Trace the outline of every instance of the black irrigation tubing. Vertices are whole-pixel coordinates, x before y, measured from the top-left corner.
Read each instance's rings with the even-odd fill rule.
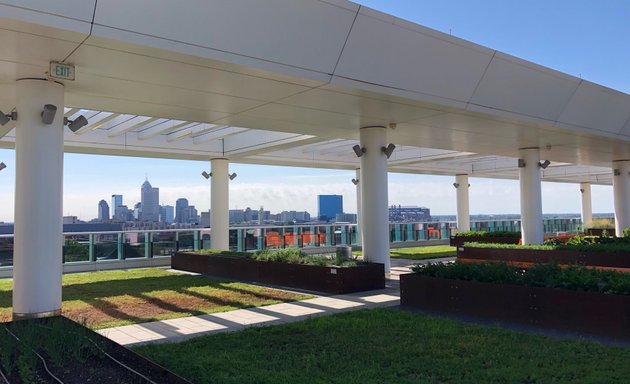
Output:
[[[4,381],[7,384],[11,384],[8,379],[4,374],[0,368],[0,376]]]
[[[75,332],[70,331],[68,332],[78,336],[83,337],[90,342],[100,351],[106,356],[110,359],[124,368],[146,380],[147,381],[152,384],[158,384],[146,376],[126,365],[109,354],[104,350],[95,342],[86,335],[81,335]],[[51,329],[51,328],[40,325],[37,326],[47,329]]]
[[[21,343],[28,347],[42,362],[45,370],[50,376],[60,384],[64,384],[64,382],[57,378],[48,368],[45,359],[32,348],[25,343],[8,329],[8,328],[5,327],[5,331],[9,333],[11,335],[17,340]]]

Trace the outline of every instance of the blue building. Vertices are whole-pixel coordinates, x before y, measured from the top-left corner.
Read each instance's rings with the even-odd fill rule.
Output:
[[[113,219],[116,215],[116,208],[123,206],[123,196],[118,194],[113,194],[112,197],[111,216]]]
[[[318,195],[318,219],[321,221],[330,221],[335,220],[337,214],[343,213],[343,195]]]

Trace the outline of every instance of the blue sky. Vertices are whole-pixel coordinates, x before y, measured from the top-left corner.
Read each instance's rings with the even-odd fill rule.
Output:
[[[615,0],[534,0],[522,1],[476,0],[414,0],[410,1],[362,0],[358,3],[515,56],[625,92],[630,94],[630,22],[630,2]],[[199,173],[209,169],[209,163],[203,162],[67,154],[65,160],[64,183],[64,214],[90,219],[96,216],[98,200],[104,199],[110,202],[111,194],[124,194],[124,204],[131,206],[140,200],[140,187],[146,175],[154,187],[159,187],[161,203],[173,205],[178,197],[186,197],[201,210],[209,209],[210,192],[209,184]],[[355,172],[284,167],[281,171],[276,167],[231,164],[230,170],[240,175],[231,183],[230,208],[264,207],[273,211],[290,210],[307,210],[316,215],[316,195],[322,193],[344,195],[344,210],[356,213],[355,189],[351,182]],[[428,206],[434,214],[454,214],[456,210],[453,177],[389,174],[390,204]],[[471,178],[470,213],[516,213],[520,212],[518,181]],[[543,183],[543,209],[545,213],[580,212],[579,186],[573,184]],[[0,172],[0,221],[13,221],[15,151],[0,149],[0,159],[9,167]],[[612,188],[608,186],[593,186],[593,212],[613,212]]]

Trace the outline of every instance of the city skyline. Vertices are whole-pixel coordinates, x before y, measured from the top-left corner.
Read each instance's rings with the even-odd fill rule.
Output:
[[[596,2],[553,1],[503,2],[496,0],[472,2],[462,0],[426,1],[404,1],[360,0],[359,3],[479,44],[628,93],[630,89],[626,67],[630,59],[630,46],[623,44],[630,36],[630,25],[626,20],[630,10],[630,3],[607,0]],[[209,171],[210,162],[66,154],[64,166],[64,215],[72,215],[87,220],[96,217],[96,204],[101,198],[108,202],[112,193],[123,194],[130,209],[140,198],[139,187],[146,175],[160,188],[161,201],[173,206],[177,198],[185,196],[202,212],[210,208],[210,183],[199,175],[204,170]],[[343,194],[345,211],[356,213],[356,198],[354,185],[349,181],[356,176],[354,171],[346,171],[230,164],[230,172],[237,172],[239,177],[230,183],[230,209],[259,208],[279,212],[283,210],[305,210],[312,213],[316,212],[316,195],[321,194]],[[389,174],[389,205],[409,205],[428,206],[435,215],[456,213],[455,191],[452,185],[454,177]],[[479,179],[470,177],[470,214],[520,213],[518,180]],[[578,184],[544,183],[542,187],[543,212],[548,213],[580,213],[580,194]],[[13,221],[15,178],[15,154],[13,150],[0,149],[0,160],[8,166],[0,174],[0,221]],[[612,186],[592,186],[593,212],[613,212]]]

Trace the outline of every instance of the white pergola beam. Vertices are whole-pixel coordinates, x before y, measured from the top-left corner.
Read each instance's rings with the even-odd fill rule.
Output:
[[[160,122],[166,120],[166,119],[153,118],[145,116],[136,116],[108,130],[108,137],[115,137],[123,135],[128,132],[138,128]]]

